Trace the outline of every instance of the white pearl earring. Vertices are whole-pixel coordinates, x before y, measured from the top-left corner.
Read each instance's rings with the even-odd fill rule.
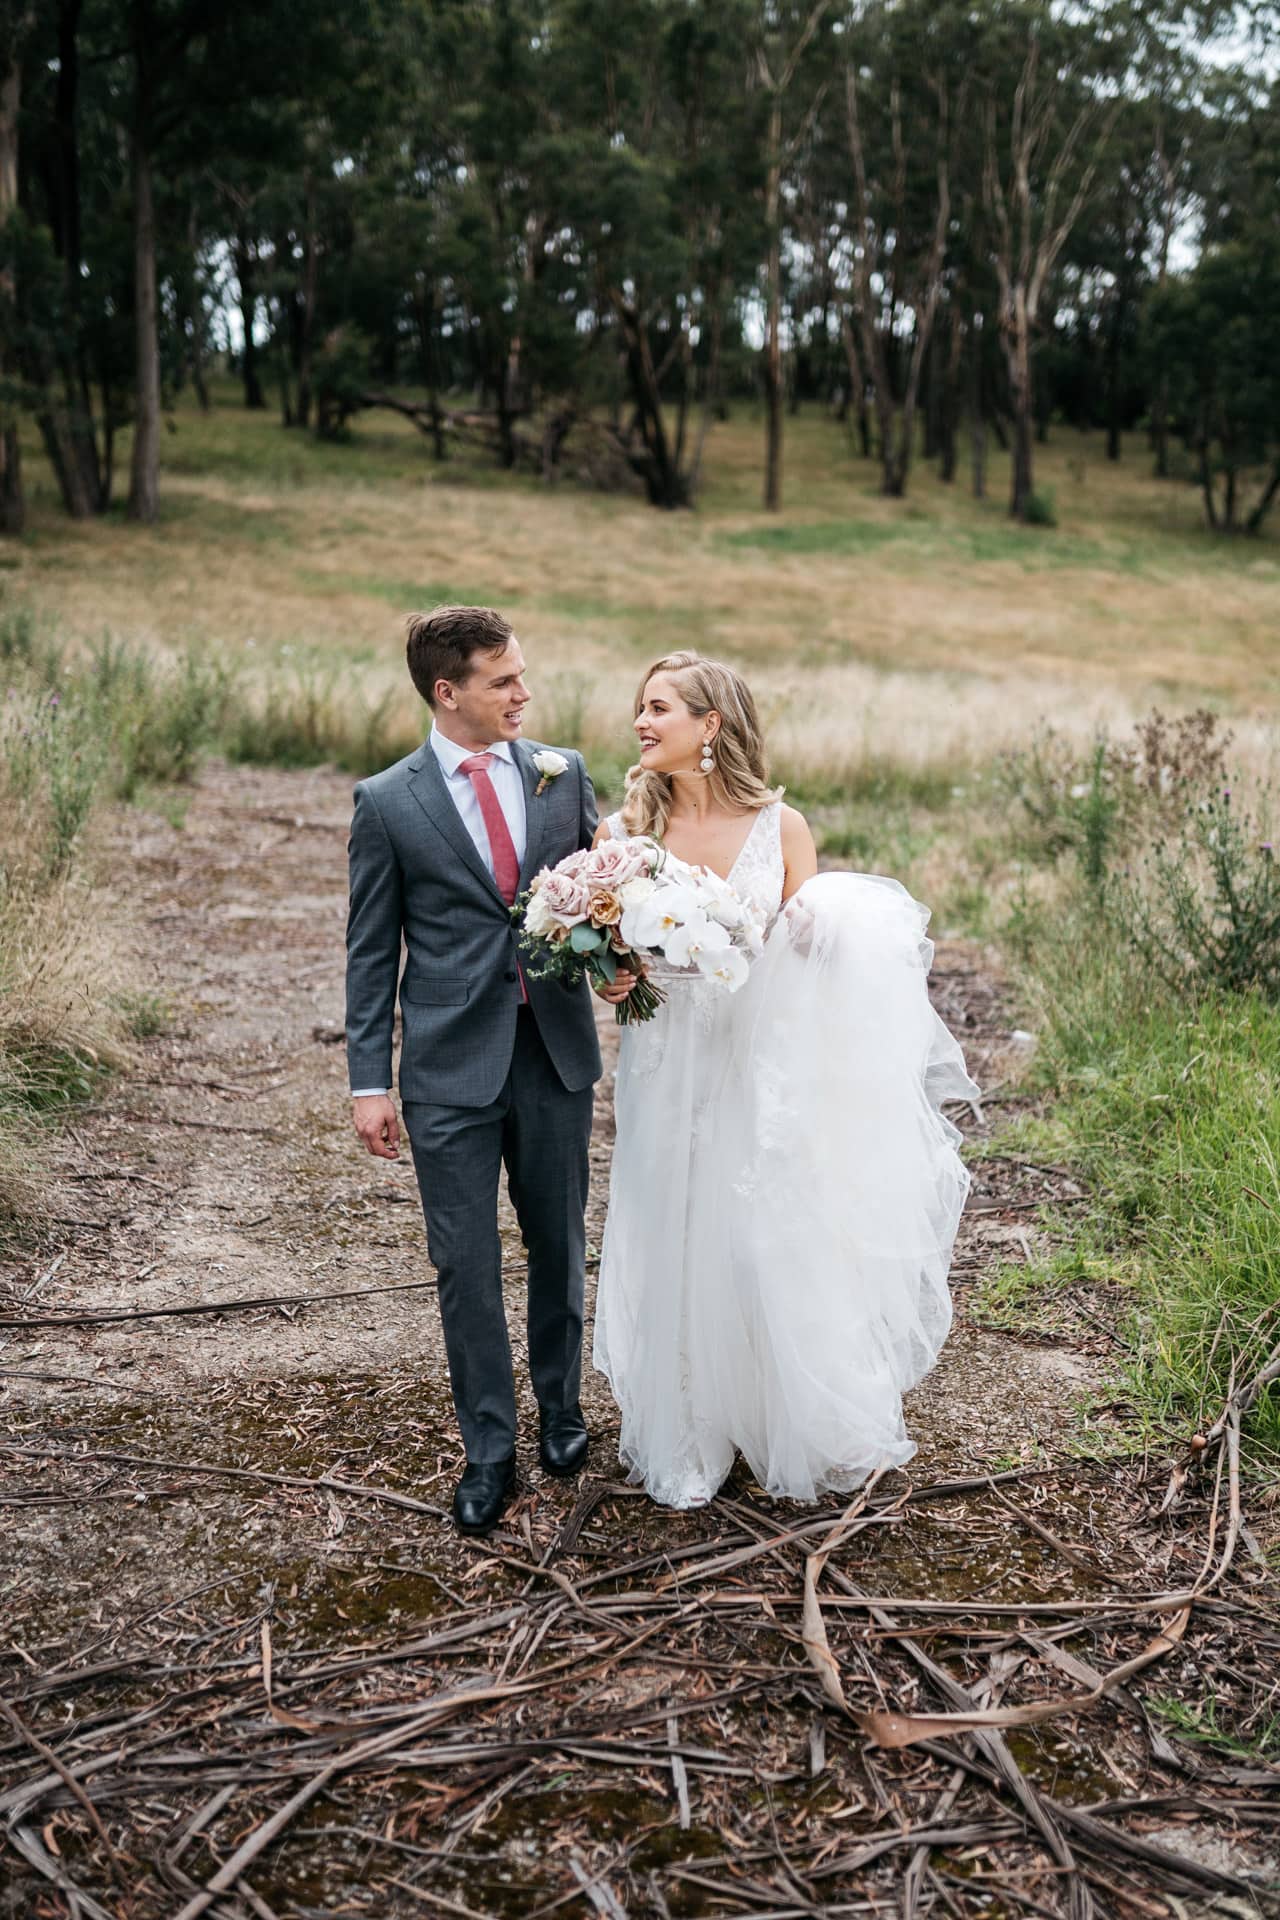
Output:
[[[700,771],[705,775],[709,775],[714,769],[715,764],[711,740],[706,740],[703,744],[700,763]]]

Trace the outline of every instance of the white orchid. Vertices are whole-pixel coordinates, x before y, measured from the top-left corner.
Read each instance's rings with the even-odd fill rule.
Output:
[[[701,888],[706,914],[724,927],[731,930],[743,925],[746,916],[743,903],[728,883],[716,874],[706,871]]]
[[[728,931],[701,911],[697,911],[683,923],[673,928],[661,942],[664,955],[671,964],[680,967],[693,965],[702,970],[704,957],[717,956],[730,952],[731,945]]]
[[[654,888],[653,892],[633,906],[626,906],[620,931],[624,942],[635,948],[660,948],[665,952],[667,937],[701,910],[695,887],[684,885],[673,877]]]
[[[701,954],[697,962],[699,972],[706,978],[714,981],[730,992],[736,992],[747,980],[749,973],[749,964],[743,951],[735,947],[729,947],[721,952]]]

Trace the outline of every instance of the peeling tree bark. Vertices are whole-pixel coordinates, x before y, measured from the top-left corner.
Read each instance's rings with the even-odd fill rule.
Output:
[[[1111,111],[1063,215],[1057,218],[1057,205],[1067,173],[1094,115],[1090,106],[1081,107],[1049,164],[1042,188],[1033,188],[1033,170],[1048,148],[1056,118],[1056,100],[1050,87],[1047,99],[1038,84],[1039,44],[1032,37],[1015,92],[1009,136],[1010,180],[1006,190],[998,157],[994,103],[988,106],[984,179],[986,200],[995,220],[994,262],[999,290],[998,318],[1014,413],[1014,453],[1010,502],[1010,516],[1024,522],[1029,519],[1033,488],[1033,415],[1032,350],[1049,276],[1087,200],[1115,109]]]

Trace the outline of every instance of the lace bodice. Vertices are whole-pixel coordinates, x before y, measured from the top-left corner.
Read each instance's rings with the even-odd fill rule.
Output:
[[[781,802],[772,802],[759,809],[745,841],[726,878],[742,898],[751,902],[765,914],[766,928],[771,927],[780,910],[785,882],[785,868],[781,847]],[[606,820],[611,837],[617,839],[628,838],[620,813],[613,813]]]

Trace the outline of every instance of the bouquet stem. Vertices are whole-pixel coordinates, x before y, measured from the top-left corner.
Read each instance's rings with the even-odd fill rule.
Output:
[[[646,977],[641,977],[626,998],[615,1006],[615,1018],[619,1025],[637,1024],[651,1019],[666,998],[665,993]]]

